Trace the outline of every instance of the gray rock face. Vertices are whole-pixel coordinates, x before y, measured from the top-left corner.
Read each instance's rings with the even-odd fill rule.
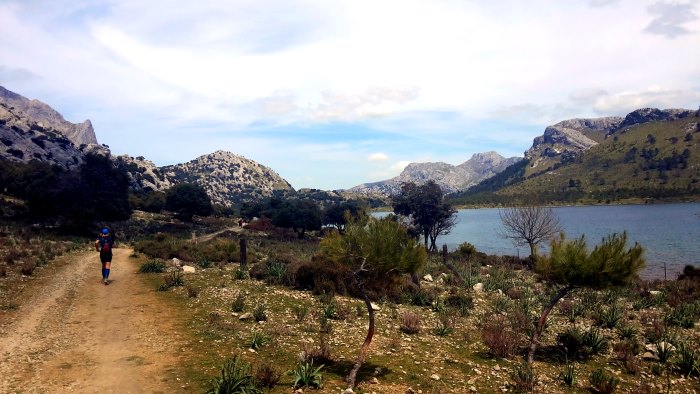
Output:
[[[0,157],[17,162],[28,162],[32,160],[37,160],[50,163],[69,169],[79,166],[82,162],[85,154],[90,153],[109,155],[109,150],[104,147],[95,144],[85,145],[77,145],[60,131],[50,126],[46,127],[39,123],[29,115],[15,107],[11,107],[4,103],[0,102]]]
[[[594,119],[576,119],[566,120],[546,128],[543,135],[535,138],[532,146],[529,150],[525,152],[525,158],[537,163],[538,158],[545,157],[552,158],[563,155],[574,155],[589,148],[598,144],[596,139],[601,140],[603,139],[619,126],[623,119],[619,117],[605,117]]]
[[[0,85],[0,102],[9,108],[14,108],[15,111],[23,112],[27,117],[31,119],[40,127],[47,129],[52,129],[59,132],[70,140],[77,146],[83,145],[98,144],[92,124],[89,120],[76,124],[66,121],[62,115],[46,104],[37,100],[31,100],[8,90]]]
[[[654,108],[642,108],[634,111],[628,114],[618,126],[617,129],[621,129],[638,124],[654,121],[668,121],[680,119],[695,115],[695,111],[683,109],[668,109],[662,110]]]
[[[407,166],[398,177],[385,181],[363,184],[349,189],[350,192],[367,195],[378,195],[389,196],[399,192],[402,183],[411,182],[422,184],[431,180],[436,182],[446,194],[464,190],[502,171],[507,167],[523,159],[515,157],[506,159],[494,151],[474,154],[469,160],[456,166],[441,162],[433,163],[412,163]]]
[[[291,185],[279,175],[271,169],[245,157],[221,150],[211,154],[205,155],[186,163],[163,167],[159,169],[170,183],[174,184],[182,182],[196,183],[202,186],[210,197],[212,202],[226,206],[231,206],[233,202],[245,201],[250,199],[270,196],[276,191],[293,191]]]

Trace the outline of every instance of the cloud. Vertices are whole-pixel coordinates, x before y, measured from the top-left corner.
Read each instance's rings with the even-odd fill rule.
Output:
[[[8,82],[22,81],[26,81],[40,78],[38,75],[29,70],[25,68],[14,68],[2,65],[0,65],[0,85],[4,84]]]
[[[369,156],[368,159],[369,161],[374,162],[381,162],[389,160],[389,156],[386,155],[386,154],[379,152],[378,153],[374,153]]]
[[[408,161],[403,160],[405,161],[400,161],[392,165],[390,168],[391,171],[397,173],[397,174],[404,170],[410,163],[412,162]]]
[[[689,89],[661,89],[655,88],[644,91],[629,92],[607,95],[599,98],[593,106],[594,111],[598,113],[607,115],[614,114],[623,115],[640,108],[653,107],[665,109],[670,108],[677,108],[680,103],[694,103],[696,106],[700,101],[700,89],[693,90]]]
[[[664,36],[672,39],[681,35],[690,34],[691,30],[682,25],[699,19],[695,13],[693,3],[678,3],[658,2],[649,6],[647,9],[649,13],[655,15],[654,18],[644,30],[645,32]]]
[[[614,4],[619,2],[619,0],[588,0],[589,5],[593,7],[602,7]]]

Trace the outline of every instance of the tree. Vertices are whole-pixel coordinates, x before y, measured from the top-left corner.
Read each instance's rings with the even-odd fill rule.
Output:
[[[615,233],[603,239],[602,243],[589,252],[587,248],[585,237],[574,240],[566,240],[563,233],[551,243],[551,254],[547,257],[538,259],[536,264],[535,271],[542,280],[555,287],[556,291],[548,304],[544,306],[531,340],[527,363],[532,364],[540,335],[546,322],[547,317],[558,301],[575,289],[585,287],[596,289],[602,289],[626,284],[636,278],[640,270],[644,267],[643,249],[638,243],[626,250],[627,233],[619,234]]]
[[[211,201],[205,190],[199,185],[188,183],[181,183],[170,188],[166,193],[165,209],[174,212],[177,217],[185,221],[191,221],[194,215],[205,216],[212,214],[212,206]]]
[[[276,205],[274,210],[270,216],[274,225],[279,227],[290,228],[297,234],[299,239],[303,239],[306,231],[313,231],[320,230],[322,224],[320,209],[316,203],[310,200],[302,200],[293,199],[289,200],[285,200],[281,203]]]
[[[346,202],[330,204],[323,211],[323,223],[335,227],[342,233],[349,220],[348,218],[356,218],[364,216],[367,216],[366,210],[364,205],[357,201],[348,201]]]
[[[365,226],[354,222],[347,225],[345,233],[332,232],[321,241],[321,250],[323,254],[336,261],[346,265],[352,273],[352,279],[358,288],[367,308],[369,323],[367,334],[358,356],[347,380],[349,387],[354,388],[357,374],[365,359],[375,331],[375,317],[369,294],[367,290],[368,286],[385,285],[393,285],[396,281],[390,279],[405,273],[414,274],[426,263],[426,251],[408,233],[405,227],[396,221],[370,218]]]
[[[417,233],[423,236],[426,249],[437,252],[436,242],[437,236],[449,233],[456,223],[455,219],[456,211],[451,205],[444,200],[443,192],[438,184],[433,181],[429,181],[419,186],[412,182],[403,183],[401,187],[401,193],[394,197],[392,201],[393,212],[409,218]],[[430,246],[427,245],[430,240]]]
[[[551,239],[558,233],[562,231],[561,225],[557,216],[551,208],[538,206],[526,206],[522,207],[512,207],[499,210],[499,214],[504,228],[503,236],[512,240],[518,246],[528,245],[530,248],[530,256],[534,259],[537,255],[537,248],[540,243]]]
[[[101,220],[120,220],[128,218],[131,212],[128,201],[129,176],[125,168],[115,166],[110,157],[94,154],[87,154],[80,168],[81,188],[86,200],[83,203],[84,210],[83,215],[87,212],[92,212],[93,218]]]

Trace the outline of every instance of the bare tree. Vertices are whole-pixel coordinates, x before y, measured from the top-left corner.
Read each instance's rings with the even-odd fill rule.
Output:
[[[499,210],[499,214],[504,228],[503,235],[512,240],[518,246],[528,245],[530,248],[530,253],[531,257],[536,257],[538,245],[543,241],[547,241],[554,238],[562,229],[560,222],[557,216],[551,208],[538,206],[526,206],[522,207],[512,207]]]

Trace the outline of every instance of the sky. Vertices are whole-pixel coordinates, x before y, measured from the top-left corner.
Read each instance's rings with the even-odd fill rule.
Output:
[[[343,189],[396,176],[410,162],[446,162],[457,166],[475,153],[493,150],[507,157],[522,156],[545,127],[565,119],[624,115],[642,107],[697,109],[700,104],[700,0],[665,1],[651,0],[205,0],[0,0],[0,86],[30,98],[46,102],[73,123],[91,119],[99,142],[109,145],[114,155],[143,156],[159,165],[181,163],[218,150],[230,151],[272,168],[296,188]]]

